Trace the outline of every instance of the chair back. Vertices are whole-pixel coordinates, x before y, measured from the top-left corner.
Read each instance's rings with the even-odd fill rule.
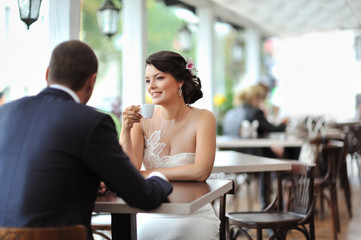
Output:
[[[345,148],[346,154],[351,154],[351,155],[356,152],[361,148],[361,125],[359,124],[354,124],[352,125],[347,125],[343,127],[343,130],[345,134]]]
[[[269,239],[286,239],[287,231],[294,229],[299,231],[308,239],[315,239],[314,216],[313,217],[315,203],[314,188],[314,173],[315,165],[309,165],[295,160],[290,162],[292,166],[285,177],[280,171],[277,180],[277,195],[273,202],[265,209],[261,211],[245,212],[233,212],[226,214],[228,222],[228,235],[232,240],[236,240],[239,234],[243,235],[248,239],[253,239],[248,232],[249,229],[257,229],[257,239],[263,239],[262,234],[262,230],[267,229],[273,229],[274,232]],[[283,197],[287,197],[287,201],[283,202]],[[283,209],[284,203],[289,208]],[[309,225],[308,230],[306,225]]]
[[[0,240],[87,240],[87,235],[85,226],[81,225],[77,225],[75,226],[62,227],[36,228],[22,228],[4,227],[0,227]]]
[[[304,215],[312,214],[314,206],[314,173],[315,165],[310,165],[296,161],[292,161],[292,169],[288,173],[286,180],[287,184],[287,189],[286,193],[288,196],[287,206],[286,211],[290,211]],[[281,177],[279,177],[279,189],[281,189]]]

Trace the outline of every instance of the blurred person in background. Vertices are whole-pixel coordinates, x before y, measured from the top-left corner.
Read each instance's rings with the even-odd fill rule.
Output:
[[[267,87],[257,84],[242,89],[234,94],[234,107],[227,112],[223,120],[223,128],[224,134],[236,137],[241,137],[242,131],[244,131],[242,124],[245,120],[251,122],[258,121],[257,133],[258,137],[266,137],[271,132],[284,132],[286,128],[288,121],[287,119],[283,119],[279,125],[274,125],[267,120],[264,110],[265,106],[264,102],[267,95]],[[283,148],[244,148],[242,149],[234,149],[237,151],[273,158],[283,158]],[[264,209],[268,204],[268,191],[270,184],[269,173],[260,173],[260,201]]]
[[[236,136],[240,137],[242,122],[243,120],[247,120],[251,123],[255,120],[257,120],[259,124],[258,123],[257,133],[258,137],[263,137],[272,132],[284,132],[288,123],[288,119],[283,119],[279,125],[275,125],[269,122],[266,117],[265,112],[265,99],[267,95],[267,88],[263,85],[257,84],[242,89],[236,92],[234,96],[233,102],[234,108],[230,109],[225,115],[223,122],[223,130],[225,135]]]

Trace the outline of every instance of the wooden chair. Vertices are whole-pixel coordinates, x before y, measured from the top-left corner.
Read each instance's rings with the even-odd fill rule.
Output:
[[[342,163],[343,158],[342,157],[344,144],[340,141],[330,140],[325,143],[321,143],[321,149],[320,156],[322,160],[319,162],[324,162],[326,166],[326,172],[322,176],[316,177],[314,182],[316,195],[320,201],[320,212],[322,219],[324,212],[324,200],[326,199],[330,208],[333,226],[334,239],[337,240],[337,233],[340,232],[340,224],[337,199],[337,182],[339,170]]]
[[[360,161],[361,157],[361,123],[359,124],[351,123],[353,124],[347,124],[335,125],[335,127],[343,131],[344,135],[343,139],[344,147],[343,153],[338,175],[340,180],[341,187],[343,190],[347,206],[348,213],[350,218],[352,218],[352,213],[351,190],[348,173],[347,167],[348,167],[347,161],[347,157],[350,156],[352,160],[356,160],[357,165],[359,174],[359,179],[361,183]],[[352,168],[353,164],[351,164],[351,172],[353,172]],[[340,138],[335,140],[341,140]]]
[[[98,235],[107,240],[111,240],[111,238],[103,232],[106,231],[112,232],[111,231],[111,218],[110,214],[105,214],[97,213],[93,212],[92,217],[91,227],[92,231],[93,234]]]
[[[39,228],[22,228],[4,227],[0,227],[0,239],[9,240],[41,240],[87,240],[87,235],[85,226],[81,225],[75,225],[77,226],[61,227],[49,227]]]
[[[340,181],[340,185],[344,193],[344,195],[346,202],[348,213],[350,218],[352,218],[352,213],[351,190],[348,173],[347,166],[347,157],[349,153],[351,145],[352,145],[352,136],[350,139],[349,131],[349,127],[346,126],[342,128],[342,130],[338,128],[343,134],[337,137],[337,133],[335,136],[327,136],[327,140],[333,140],[342,141],[344,145],[342,153],[341,162],[339,165],[338,169],[338,177]]]
[[[361,121],[359,124],[347,125],[343,127],[347,143],[346,148],[346,154],[349,154],[352,160],[356,161],[356,164],[359,180],[361,184],[361,173],[360,169],[361,151]],[[353,164],[351,164],[352,169],[353,168]],[[351,171],[353,174],[353,169]]]
[[[287,175],[288,182],[291,183],[290,188],[291,192],[288,196],[292,196],[289,202],[292,202],[289,209],[284,210],[283,205],[284,205],[283,200],[285,192],[283,191],[282,174],[279,172],[277,182],[278,187],[276,197],[272,203],[264,211],[252,212],[233,212],[226,214],[228,222],[228,236],[230,240],[235,240],[239,234],[245,236],[248,240],[252,239],[251,235],[248,232],[249,229],[257,229],[257,239],[262,240],[262,230],[272,229],[273,233],[270,239],[281,239],[286,237],[288,231],[292,229],[302,232],[307,239],[315,239],[314,226],[314,219],[313,215],[314,207],[314,166],[310,166],[306,164],[295,161],[292,161],[292,168]],[[309,228],[305,227],[308,223]]]
[[[356,161],[357,166],[358,170],[358,175],[360,184],[361,182],[361,120],[359,126],[358,124],[357,133],[357,140],[358,146],[356,152],[353,157]]]

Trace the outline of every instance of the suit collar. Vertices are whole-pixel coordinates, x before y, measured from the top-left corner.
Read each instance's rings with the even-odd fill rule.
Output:
[[[63,99],[69,101],[75,101],[70,94],[64,91],[54,88],[47,87],[42,91],[38,94],[41,95],[46,96],[46,95],[55,97]]]
[[[58,89],[64,91],[70,95],[74,100],[75,102],[80,103],[80,99],[79,98],[76,94],[75,92],[68,88],[62,85],[58,84],[53,84],[48,87]]]

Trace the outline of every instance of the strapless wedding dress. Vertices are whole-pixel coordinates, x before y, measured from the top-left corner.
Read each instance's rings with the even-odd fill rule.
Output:
[[[211,204],[207,204],[199,209],[194,213],[190,215],[151,214],[147,214],[141,213],[137,214],[137,221],[138,239],[143,240],[208,240],[219,239],[219,231],[220,221],[215,212]],[[186,164],[194,163],[195,153],[180,153],[170,156],[160,156],[166,144],[159,142],[161,135],[161,130],[155,130],[148,139],[145,136],[145,145],[143,161],[143,165],[146,169],[159,168],[166,168],[180,166]]]

